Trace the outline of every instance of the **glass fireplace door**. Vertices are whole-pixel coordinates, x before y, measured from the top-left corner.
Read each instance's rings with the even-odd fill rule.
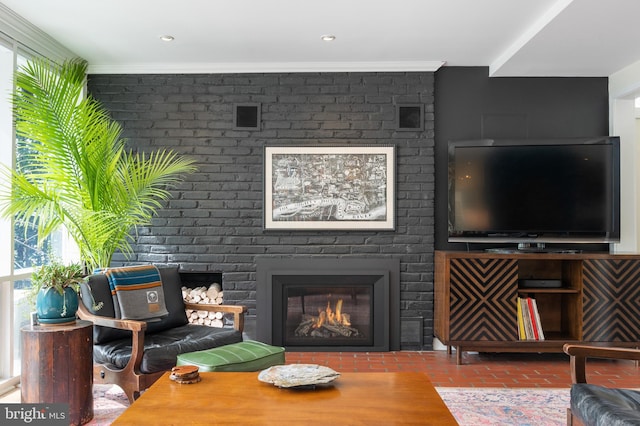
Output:
[[[347,346],[372,345],[373,341],[372,331],[374,318],[373,301],[373,286],[366,284],[334,285],[330,284],[324,285],[287,284],[283,289],[284,301],[283,305],[284,313],[283,334],[285,346]]]

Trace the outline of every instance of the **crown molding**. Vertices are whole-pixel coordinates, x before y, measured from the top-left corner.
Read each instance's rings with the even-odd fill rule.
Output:
[[[277,73],[300,72],[434,72],[444,65],[445,61],[397,61],[395,62],[294,62],[272,63],[194,63],[172,64],[161,63],[149,64],[120,64],[116,65],[102,64],[89,64],[88,74],[199,74],[240,73]]]
[[[0,33],[4,34],[27,49],[46,57],[58,61],[78,57],[78,56],[51,37],[46,33],[26,20],[0,2]]]

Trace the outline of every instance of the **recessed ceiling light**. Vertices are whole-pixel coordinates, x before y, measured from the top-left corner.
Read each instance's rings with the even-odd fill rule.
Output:
[[[174,37],[170,35],[164,35],[159,38],[163,41],[169,42],[174,40]]]
[[[337,38],[335,37],[337,36],[328,34],[326,35],[322,35],[321,38],[324,41],[333,41]]]

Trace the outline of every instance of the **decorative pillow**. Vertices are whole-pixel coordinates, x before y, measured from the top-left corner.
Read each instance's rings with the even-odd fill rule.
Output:
[[[153,265],[139,265],[106,269],[103,273],[107,276],[113,298],[116,318],[143,320],[158,318],[168,315],[165,305],[165,300],[162,283],[158,269]]]
[[[161,267],[159,270],[163,286],[166,307],[169,314],[158,321],[149,322],[147,328],[147,333],[153,333],[167,329],[177,327],[188,324],[182,292],[182,284],[179,272],[177,267]]]
[[[87,281],[81,284],[81,301],[93,315],[115,318],[115,313],[112,296],[107,277],[103,274],[95,274],[89,276]],[[93,326],[94,344],[99,344],[131,336],[131,332],[107,327]]]
[[[163,330],[188,324],[184,303],[182,296],[180,275],[176,267],[166,268],[160,267],[159,271],[162,283],[166,308],[169,314],[158,321],[148,322],[147,333],[155,333]],[[81,285],[81,291],[82,301],[89,311],[96,315],[115,318],[115,311],[108,281],[104,274],[95,274],[90,276],[87,282]],[[131,332],[108,327],[94,326],[94,344],[101,344],[117,339],[130,338]],[[95,305],[103,304],[99,309],[94,309]]]

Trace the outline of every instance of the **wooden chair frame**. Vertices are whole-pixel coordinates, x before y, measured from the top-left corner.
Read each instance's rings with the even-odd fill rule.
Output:
[[[612,359],[627,360],[634,360],[637,364],[640,360],[640,350],[631,348],[611,347],[604,347],[588,345],[566,344],[563,347],[564,352],[570,356],[570,365],[572,384],[587,383],[586,370],[586,362],[588,358]],[[584,423],[580,421],[577,417],[573,415],[569,407],[567,410],[567,426],[584,426]]]
[[[94,325],[114,328],[122,330],[132,331],[132,355],[127,365],[121,369],[117,369],[112,366],[103,364],[94,364],[93,374],[95,383],[103,384],[110,383],[115,384],[122,388],[131,403],[139,397],[141,391],[145,390],[163,375],[165,371],[146,374],[139,371],[143,356],[145,332],[147,325],[144,321],[117,319],[92,314],[81,302],[79,306],[78,315],[81,319],[91,321]],[[213,312],[234,313],[234,329],[242,332],[244,328],[244,316],[247,310],[246,306],[232,305],[218,305],[185,303],[185,309]]]

